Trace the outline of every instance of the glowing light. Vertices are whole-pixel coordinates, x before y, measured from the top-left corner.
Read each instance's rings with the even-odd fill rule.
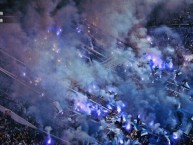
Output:
[[[76,29],[78,33],[81,33],[81,30],[78,26]]]
[[[21,74],[24,76],[26,76],[26,73],[24,72]]]
[[[169,68],[173,69],[171,68],[173,68],[173,63],[171,61],[169,64]]]
[[[126,122],[126,119],[124,115],[123,118],[123,122]]]
[[[93,91],[89,88],[88,91],[90,93]]]
[[[152,58],[149,54],[147,57],[148,60],[151,60]]]
[[[150,62],[150,66],[153,68],[157,67],[156,66],[160,68],[162,68],[163,62],[160,57],[154,54],[149,54],[148,56],[147,54],[147,58]]]
[[[150,124],[150,126],[153,126],[154,122],[155,121],[151,121]]]
[[[148,42],[152,43],[152,38],[150,36],[146,36],[148,37],[146,38]]]
[[[100,116],[101,112],[102,111],[98,110],[97,111],[98,116]]]
[[[120,139],[119,143],[120,141],[120,144],[123,144],[124,143],[122,139]]]
[[[84,26],[82,25],[78,25],[76,28],[77,33],[80,33],[84,31]]]
[[[78,101],[77,106],[80,106],[80,103]]]
[[[51,138],[49,138],[47,142],[47,144],[51,144]]]
[[[83,56],[80,51],[79,53],[78,51],[78,55],[82,58]]]
[[[39,77],[34,80],[34,81],[37,86],[37,83],[40,83],[42,79]]]
[[[112,107],[109,105],[107,105],[107,108],[112,110]]]
[[[131,129],[131,124],[129,122],[126,126],[126,129],[129,130]]]
[[[63,30],[59,27],[55,25],[48,27],[48,33],[52,32],[56,34],[57,36],[61,35],[62,31]]]
[[[120,113],[121,111],[121,110],[120,106],[117,106],[117,112]]]
[[[62,29],[60,28],[59,28],[56,33],[57,37],[58,36],[62,33]]]
[[[57,61],[59,64],[62,60],[61,59],[57,59]]]
[[[176,139],[178,139],[179,136],[177,132],[174,132],[173,134],[173,138]]]
[[[52,49],[53,52],[59,53],[60,51],[60,50],[54,42]]]
[[[91,114],[91,109],[89,107],[89,103],[86,103],[78,102],[75,107],[75,110],[80,111],[82,111],[88,114]]]

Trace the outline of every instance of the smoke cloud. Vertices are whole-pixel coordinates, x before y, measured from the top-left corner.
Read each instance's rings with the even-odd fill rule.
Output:
[[[156,125],[151,128],[163,128],[169,125],[174,128],[178,121],[176,110],[176,106],[181,105],[181,109],[186,110],[189,114],[193,114],[191,107],[192,103],[183,94],[181,98],[170,97],[165,87],[165,81],[169,77],[159,76],[160,71],[157,76],[162,77],[158,83],[151,78],[153,77],[152,68],[158,67],[162,68],[163,62],[171,56],[174,70],[180,66],[184,74],[188,74],[187,67],[183,67],[184,60],[179,60],[179,56],[183,57],[186,52],[182,49],[184,47],[177,32],[166,26],[161,26],[149,28],[147,25],[157,8],[160,8],[159,18],[166,17],[168,12],[173,13],[191,3],[191,1],[177,0],[160,0],[156,1],[152,0],[139,1],[133,0],[128,1],[126,0],[119,1],[115,0],[87,0],[83,1],[69,0],[55,0],[51,1],[37,0],[28,2],[24,0],[23,2],[15,1],[19,15],[18,19],[19,23],[5,24],[0,24],[0,43],[1,67],[13,74],[17,79],[30,86],[30,89],[16,80],[12,80],[4,74],[0,77],[1,85],[1,89],[7,88],[10,97],[15,100],[25,100],[29,105],[26,109],[27,114],[34,115],[38,123],[40,123],[42,129],[47,123],[53,125],[59,122],[57,119],[53,120],[53,116],[57,114],[52,102],[57,100],[64,109],[71,107],[66,100],[73,100],[77,102],[81,101],[85,102],[88,97],[75,94],[69,91],[70,88],[77,89],[74,84],[77,84],[96,95],[104,94],[103,89],[107,86],[113,86],[114,82],[116,88],[121,95],[121,99],[126,105],[125,110],[134,116],[140,114],[142,119],[147,123],[154,122]],[[65,124],[66,128],[64,128],[60,137],[79,145],[79,142],[96,142],[89,130],[92,130],[89,121],[84,117],[75,121],[78,129],[68,128],[70,125],[67,119],[61,121],[61,126]],[[102,61],[98,59],[92,60],[86,57],[88,52],[86,47],[92,48],[95,43],[102,47],[98,50],[102,55],[97,54]],[[96,31],[96,39],[95,41],[92,34],[87,31]],[[154,66],[150,67],[149,60],[153,60]],[[111,100],[110,96],[103,96],[107,100]],[[77,28],[81,28],[81,32],[77,33]],[[187,122],[188,117],[184,117],[184,122]],[[84,122],[87,129],[82,128]],[[117,43],[124,47],[118,48]],[[124,72],[118,69],[123,68]],[[117,69],[116,64],[120,66]]]

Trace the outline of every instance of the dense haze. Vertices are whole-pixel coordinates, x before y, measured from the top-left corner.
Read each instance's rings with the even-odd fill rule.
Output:
[[[166,80],[172,77],[173,71],[178,69],[183,72],[184,78],[188,80],[191,87],[191,80],[192,64],[186,64],[186,56],[191,52],[185,45],[183,40],[184,36],[174,29],[170,28],[169,16],[184,10],[191,2],[191,0],[146,0],[142,1],[132,0],[33,0],[29,1],[25,0],[16,0],[9,5],[18,15],[18,23],[9,23],[0,25],[0,46],[1,50],[0,57],[1,62],[0,66],[14,75],[15,80],[8,77],[2,73],[0,77],[0,86],[2,90],[7,90],[8,96],[12,99],[24,102],[27,106],[24,112],[35,117],[41,128],[47,125],[60,124],[60,120],[52,119],[56,112],[52,101],[58,101],[63,108],[69,108],[68,104],[66,100],[73,100],[76,102],[84,102],[87,98],[84,96],[76,95],[68,89],[74,87],[73,80],[83,88],[98,96],[103,95],[103,88],[109,89],[114,83],[116,91],[121,95],[120,100],[126,104],[124,111],[135,116],[139,114],[144,122],[148,123],[153,122],[155,129],[157,125],[163,128],[173,128],[178,122],[178,118],[176,110],[184,110],[189,115],[184,115],[181,129],[185,130],[186,124],[193,113],[192,107],[193,103],[189,99],[190,91],[180,95],[180,97],[169,97],[166,88]],[[77,130],[64,129],[59,136],[64,139],[70,141],[74,138],[78,138],[78,140],[96,140],[90,136],[98,128],[99,124],[95,124],[96,128],[90,128],[91,122],[84,116],[79,116],[78,118],[81,129]],[[97,32],[95,41],[103,47],[100,51],[102,60],[93,59],[91,63],[84,60],[87,53],[79,49],[87,43],[91,49],[95,46],[93,35],[89,35],[86,24],[93,24],[97,28],[90,28]],[[160,76],[159,80],[155,81],[152,74],[152,68],[158,67],[161,71],[165,69],[162,64],[169,59],[172,60],[166,76]],[[104,62],[110,58],[113,64],[122,64],[118,67],[114,67]],[[68,116],[62,121],[61,126],[70,126],[70,124],[66,124]],[[153,61],[153,67],[148,63],[151,58]],[[19,80],[30,86],[26,86],[17,81]],[[105,100],[110,100],[109,96],[104,96]],[[118,48],[117,43],[124,47]],[[153,23],[155,19],[161,21]]]

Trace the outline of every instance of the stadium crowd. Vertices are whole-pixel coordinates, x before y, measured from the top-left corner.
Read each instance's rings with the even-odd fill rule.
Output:
[[[43,134],[37,131],[26,126],[24,126],[18,123],[11,119],[9,115],[1,112],[0,115],[0,143],[3,145],[41,145],[41,144],[43,145],[44,143],[45,134]]]

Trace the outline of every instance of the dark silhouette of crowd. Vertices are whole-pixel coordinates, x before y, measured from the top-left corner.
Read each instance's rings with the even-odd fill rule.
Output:
[[[44,139],[46,135],[46,134],[41,133],[34,129],[30,128],[26,126],[24,126],[16,122],[7,114],[0,112],[0,144],[5,145],[39,145],[44,144]]]

